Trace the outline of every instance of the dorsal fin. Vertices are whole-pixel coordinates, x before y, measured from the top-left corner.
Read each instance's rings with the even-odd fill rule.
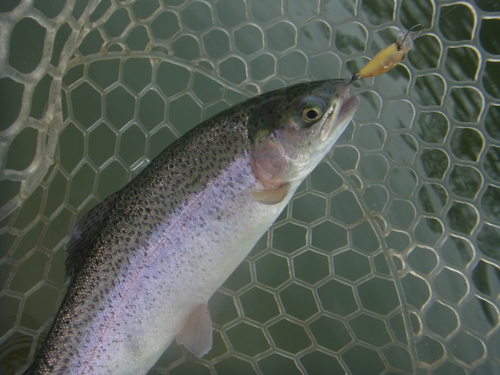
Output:
[[[65,273],[66,279],[71,279],[77,272],[87,257],[90,248],[96,234],[101,227],[104,220],[113,206],[118,196],[118,193],[114,193],[91,209],[76,225],[66,246],[68,256],[65,263]]]

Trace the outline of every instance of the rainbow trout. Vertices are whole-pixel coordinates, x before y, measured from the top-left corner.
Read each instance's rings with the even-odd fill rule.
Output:
[[[174,339],[199,357],[207,353],[212,346],[212,327],[207,301],[240,263],[285,207],[298,186],[323,158],[347,126],[359,104],[358,97],[348,98],[349,80],[328,80],[301,84],[261,95],[231,108],[200,124],[168,147],[125,187],[92,209],[77,225],[68,243],[67,273],[71,280],[65,297],[40,353],[25,374],[146,374]]]

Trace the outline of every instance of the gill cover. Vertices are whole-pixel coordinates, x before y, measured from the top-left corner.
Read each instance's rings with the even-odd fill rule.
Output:
[[[261,97],[262,101],[250,115],[248,125],[251,148],[251,162],[253,172],[264,188],[254,191],[253,195],[256,200],[265,204],[275,204],[281,202],[288,194],[290,182],[302,179],[305,175],[304,167],[311,164],[311,158],[316,152],[320,143],[325,140],[320,138],[325,120],[334,118],[333,113],[338,112],[339,96],[336,91],[325,87],[335,87],[331,80],[329,86],[324,82],[312,82],[308,88],[302,84],[295,89],[290,87],[284,96],[284,91],[280,90]]]

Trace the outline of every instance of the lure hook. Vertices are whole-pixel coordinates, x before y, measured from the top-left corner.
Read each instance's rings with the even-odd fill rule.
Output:
[[[373,59],[368,62],[358,73],[354,73],[349,83],[351,83],[361,78],[366,78],[378,76],[390,70],[400,63],[404,57],[412,47],[415,39],[421,36],[423,31],[431,26],[431,24],[425,27],[421,24],[416,24],[404,33],[402,29],[399,34],[396,42],[389,45],[376,54]],[[442,18],[454,10],[460,4],[457,4],[438,18]],[[412,31],[421,26],[421,29],[415,32]]]
[[[420,23],[405,32],[401,30],[399,34],[396,42],[391,44],[376,54],[374,58],[362,69],[358,73],[352,74],[351,83],[361,78],[373,77],[385,73],[393,68],[400,63],[409,50],[413,47],[413,40],[420,36],[424,28],[412,34],[412,31],[419,26],[423,27]]]

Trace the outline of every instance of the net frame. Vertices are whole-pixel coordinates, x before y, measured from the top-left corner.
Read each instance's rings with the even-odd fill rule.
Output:
[[[10,104],[2,125],[0,152],[3,204],[0,210],[4,285],[1,295],[7,316],[0,341],[3,368],[12,373],[31,359],[63,295],[62,265],[64,240],[82,214],[133,177],[161,148],[203,119],[251,95],[304,80],[351,75],[383,46],[394,41],[399,27],[431,24],[402,65],[386,75],[355,85],[364,103],[338,145],[298,192],[288,208],[212,301],[216,339],[213,353],[198,361],[171,347],[153,372],[180,372],[196,369],[215,374],[243,368],[252,373],[271,373],[276,368],[313,374],[316,362],[343,372],[362,372],[365,366],[380,373],[493,373],[499,371],[498,283],[499,255],[495,245],[500,234],[498,158],[500,138],[496,125],[499,117],[498,46],[493,35],[500,19],[498,9],[488,3],[419,1],[411,2],[322,2],[274,1],[264,9],[260,1],[173,1],[5,2],[0,11],[0,71],[3,102]],[[268,311],[278,311],[277,316],[260,315],[251,309],[255,301],[265,301]],[[113,152],[101,154],[101,138],[115,140]],[[296,300],[314,301],[316,309],[297,309]],[[152,101],[157,119],[140,111]],[[132,104],[133,115],[122,114],[124,103]],[[277,281],[268,276],[271,266],[279,270]],[[248,346],[238,340],[241,335],[254,338]],[[48,310],[30,315],[43,301]],[[322,337],[323,331],[332,333],[340,342]],[[340,290],[341,308],[331,297]],[[287,331],[302,339],[285,341]],[[177,20],[179,29],[172,29],[168,20]],[[324,240],[329,232],[337,234],[332,240]]]

